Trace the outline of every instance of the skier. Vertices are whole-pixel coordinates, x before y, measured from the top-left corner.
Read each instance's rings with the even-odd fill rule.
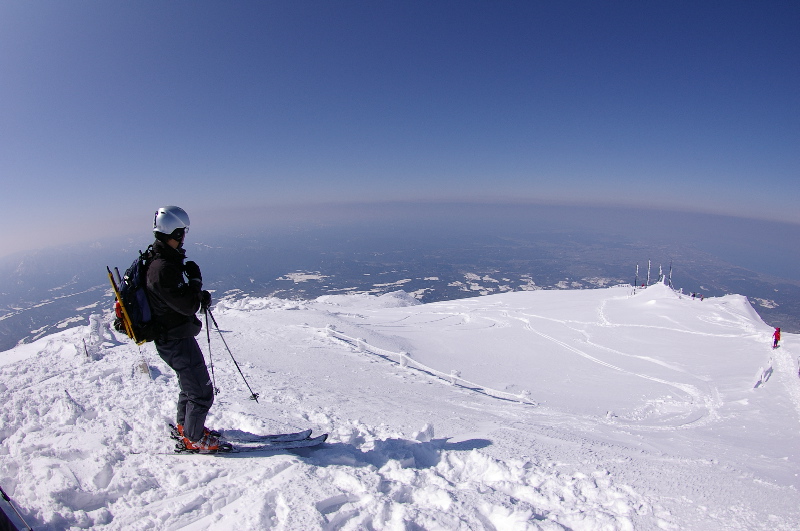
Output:
[[[776,327],[774,332],[773,335],[774,342],[773,343],[773,348],[777,348],[781,337],[780,327]]]
[[[212,300],[209,291],[202,291],[202,278],[199,266],[193,261],[184,262],[185,254],[183,243],[190,224],[188,213],[176,206],[166,206],[158,209],[154,217],[153,231],[156,240],[153,245],[154,257],[147,271],[148,298],[153,316],[161,331],[158,337],[154,342],[159,355],[177,374],[180,390],[177,406],[177,429],[187,450],[213,454],[221,448],[218,433],[211,432],[204,427],[205,420],[214,399],[213,386],[201,351],[195,338],[202,328],[201,321],[194,315],[201,309],[208,309]]]

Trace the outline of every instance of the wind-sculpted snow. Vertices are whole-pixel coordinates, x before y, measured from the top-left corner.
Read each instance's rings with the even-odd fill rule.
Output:
[[[462,379],[459,371],[454,370],[447,374],[417,362],[410,357],[407,352],[392,352],[369,345],[361,338],[353,338],[336,331],[334,327],[329,325],[325,330],[326,335],[342,340],[355,347],[362,352],[369,352],[383,357],[388,360],[396,360],[403,367],[415,368],[422,372],[449,382],[454,385],[499,398],[533,404],[530,399],[530,394],[527,390],[517,394],[509,393],[490,388]]]
[[[693,301],[661,285],[633,294],[629,287],[584,291],[512,293],[424,305],[407,305],[406,297],[338,297],[309,301],[252,298],[219,302],[214,311],[225,338],[260,399],[255,404],[214,330],[210,349],[219,393],[208,426],[246,435],[310,429],[331,434],[326,445],[314,449],[207,456],[173,454],[166,424],[173,420],[177,381],[148,344],[142,351],[109,329],[108,316],[0,354],[0,483],[35,529],[456,529],[472,530],[741,529],[787,530],[800,528],[797,439],[800,422],[800,392],[794,336],[786,333],[781,349],[771,350],[770,330],[738,296]],[[205,333],[197,337],[208,357]]]

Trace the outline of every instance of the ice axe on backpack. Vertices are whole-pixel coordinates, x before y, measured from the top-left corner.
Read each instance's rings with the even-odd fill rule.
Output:
[[[146,340],[137,338],[133,326],[132,321],[125,306],[116,281],[109,267],[107,267],[108,276],[116,299],[115,308],[116,314],[122,329],[120,331],[125,333],[130,338],[138,345],[140,345],[146,342]]]
[[[160,329],[158,324],[153,320],[146,291],[146,279],[147,269],[152,258],[152,245],[143,254],[140,250],[139,256],[126,271],[124,276],[120,276],[119,271],[115,267],[116,279],[107,265],[108,276],[116,298],[115,311],[117,317],[114,324],[115,329],[125,334],[140,346],[144,343],[155,340],[158,336]]]

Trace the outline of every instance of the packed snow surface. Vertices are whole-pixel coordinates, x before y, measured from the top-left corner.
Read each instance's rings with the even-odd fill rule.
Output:
[[[800,530],[800,386],[797,336],[785,334],[780,349],[772,350],[771,331],[741,295],[695,301],[660,284],[635,292],[629,287],[574,291],[526,291],[421,305],[402,292],[381,296],[329,296],[308,302],[267,299],[221,300],[213,310],[222,333],[259,400],[254,402],[215,329],[209,343],[219,394],[207,422],[210,428],[261,435],[310,428],[330,435],[328,443],[315,449],[243,453],[217,456],[174,454],[168,434],[178,392],[176,378],[149,344],[140,349],[109,328],[108,316],[93,316],[88,325],[74,327],[0,354],[0,484],[34,529],[281,529],[612,530],[617,529]],[[204,331],[197,339],[208,356],[209,342]]]

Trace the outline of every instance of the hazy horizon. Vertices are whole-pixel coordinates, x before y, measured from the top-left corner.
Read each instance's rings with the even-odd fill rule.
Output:
[[[385,230],[387,240],[410,230],[421,230],[423,234],[475,231],[497,236],[506,236],[520,232],[539,232],[578,231],[638,238],[643,242],[665,239],[689,247],[703,248],[730,262],[764,274],[800,281],[800,225],[739,217],[695,212],[585,205],[551,204],[426,202],[422,203],[384,202],[380,203],[319,204],[312,207],[263,211],[259,209],[243,209],[227,215],[224,211],[189,212],[193,223],[186,245],[207,241],[219,242],[229,237],[255,237],[259,234],[277,234],[290,231],[328,227],[345,229]],[[0,260],[13,259],[28,252],[46,251],[73,244],[86,246],[98,242],[122,248],[130,238],[144,247],[153,241],[149,213],[143,213],[137,224],[114,226],[117,236],[97,236],[12,252],[0,252]]]
[[[674,287],[711,296],[735,293],[747,296],[766,322],[800,332],[800,277],[796,264],[800,258],[800,228],[772,222],[666,211],[510,204],[412,204],[386,203],[294,212],[291,224],[280,212],[271,212],[284,221],[280,224],[258,212],[238,218],[232,229],[215,223],[219,215],[195,216],[185,244],[188,258],[200,264],[207,287],[218,301],[224,295],[313,299],[321,295],[354,292],[380,294],[402,289],[425,302],[454,299],[499,291],[533,289],[583,289],[618,283],[634,283],[637,264],[640,268],[639,283],[646,280],[648,260],[652,262],[652,279],[674,264]],[[0,350],[86,319],[91,314],[110,309],[106,265],[125,270],[137,254],[153,241],[148,219],[142,219],[137,230],[124,235],[0,257]]]

